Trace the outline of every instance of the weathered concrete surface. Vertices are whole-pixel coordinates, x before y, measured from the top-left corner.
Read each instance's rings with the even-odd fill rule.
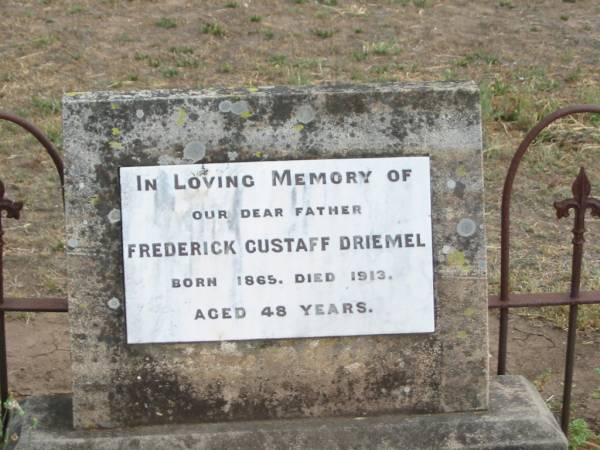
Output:
[[[488,393],[487,303],[483,197],[481,117],[478,92],[474,83],[442,83],[434,84],[319,87],[309,88],[267,88],[258,90],[71,94],[63,99],[70,317],[72,341],[74,418],[76,428],[114,427],[173,423],[397,413],[427,413],[485,409]],[[260,160],[365,157],[424,154],[431,156],[436,332],[432,334],[156,345],[125,345],[119,209],[118,168],[122,166]]]
[[[16,449],[41,450],[91,450],[236,449],[391,449],[432,450],[460,449],[497,450],[501,449],[540,450],[567,450],[567,442],[556,422],[533,386],[521,376],[503,376],[495,379],[490,385],[490,410],[484,413],[456,413],[410,416],[391,415],[366,418],[306,419],[191,425],[161,425],[123,430],[99,431],[74,431],[70,428],[71,418],[71,398],[66,396],[33,397],[24,405],[28,414],[12,426],[22,426],[22,438]],[[32,417],[37,417],[39,425],[34,429],[29,425]]]

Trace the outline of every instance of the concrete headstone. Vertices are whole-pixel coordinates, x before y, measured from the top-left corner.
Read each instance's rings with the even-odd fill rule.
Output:
[[[87,428],[256,419],[485,410],[488,400],[487,301],[483,195],[481,122],[478,90],[472,82],[436,84],[115,93],[75,93],[64,98],[64,128],[70,317],[72,341],[74,426]],[[328,247],[318,255],[241,254],[249,240],[299,238],[330,237]],[[301,184],[269,187],[273,170],[298,173],[371,172],[369,189],[352,182],[335,187]],[[226,188],[208,198],[202,187],[175,190],[174,175],[197,184],[216,173],[225,176],[252,174],[255,188]],[[190,255],[192,244],[217,240],[235,241],[236,255]],[[355,205],[361,210],[356,215],[296,216],[295,207]],[[354,236],[390,235],[402,248],[355,248]],[[295,274],[324,276],[333,272],[335,279],[310,287],[295,282]],[[390,170],[412,169],[412,181],[386,178]],[[216,210],[216,219],[193,218],[195,211]],[[309,305],[325,313],[303,316],[302,305]],[[242,218],[242,209],[258,209],[259,217]],[[282,217],[263,216],[268,209],[282,208]],[[354,246],[347,254],[341,248],[344,235]],[[236,307],[244,307],[245,318],[235,319]],[[277,305],[286,307],[286,317],[277,317]],[[260,315],[266,305],[275,316]],[[247,287],[246,276],[261,286]],[[344,303],[352,303],[352,313],[344,312]],[[174,250],[171,261],[163,255]],[[340,294],[349,291],[348,302]]]

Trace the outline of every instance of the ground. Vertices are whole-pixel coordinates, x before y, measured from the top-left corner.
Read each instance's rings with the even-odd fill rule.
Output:
[[[60,100],[64,92],[74,91],[288,84],[473,79],[480,85],[484,118],[486,197],[490,292],[497,292],[499,276],[499,208],[503,177],[514,150],[526,132],[541,116],[557,107],[574,103],[600,103],[600,3],[596,0],[391,0],[369,1],[337,0],[186,1],[102,0],[6,0],[0,3],[0,25],[4,31],[0,46],[0,109],[15,112],[38,124],[60,148],[61,143]],[[531,149],[518,173],[513,204],[513,290],[525,292],[568,290],[571,220],[556,220],[551,202],[570,197],[570,185],[581,165],[586,166],[595,193],[600,197],[600,133],[600,118],[580,115],[560,122],[546,131]],[[52,164],[34,141],[12,125],[0,124],[0,173],[11,199],[26,201],[21,221],[6,220],[6,293],[10,296],[65,295],[62,199]],[[9,323],[12,387],[17,394],[68,390],[68,346],[65,317],[15,315]],[[534,379],[553,408],[559,401],[566,319],[565,309],[521,310],[512,322],[509,369]],[[600,363],[600,305],[581,308],[573,418],[583,417],[600,433]],[[600,259],[599,220],[589,219],[583,290],[600,289]]]

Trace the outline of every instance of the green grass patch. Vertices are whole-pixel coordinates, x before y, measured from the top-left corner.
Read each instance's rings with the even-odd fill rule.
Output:
[[[286,64],[287,60],[287,56],[283,54],[274,54],[270,56],[269,55],[268,61],[271,65],[278,66],[280,66]]]
[[[183,54],[190,55],[194,53],[194,49],[192,47],[184,46],[173,46],[169,48],[169,52],[176,54]]]
[[[225,36],[226,33],[224,27],[220,24],[216,22],[211,22],[213,23],[206,23],[202,26],[201,30],[203,34],[208,34],[212,35],[216,37],[221,37]]]
[[[512,0],[499,0],[498,2],[498,6],[502,8],[512,9],[515,7]]]
[[[164,77],[169,78],[177,77],[179,75],[179,71],[175,68],[173,68],[169,67],[162,70],[161,72]]]
[[[322,39],[327,39],[333,37],[336,31],[332,29],[322,29],[319,28],[311,30],[314,35]]]
[[[480,50],[476,51],[468,54],[456,61],[455,64],[460,67],[465,67],[469,66],[473,64],[482,63],[489,65],[496,65],[500,63],[500,61],[498,57],[490,53]]]
[[[166,29],[172,29],[177,27],[177,22],[173,19],[165,17],[161,18],[155,22],[155,26]]]
[[[583,419],[575,419],[569,423],[569,450],[590,449],[588,442],[596,441],[598,438],[589,427],[588,423]]]
[[[270,29],[263,29],[262,32],[263,35],[266,40],[272,40],[274,37],[274,32]]]
[[[85,12],[85,8],[81,5],[77,4],[73,4],[75,5],[70,6],[68,10],[68,13],[72,15],[77,14],[79,14]]]
[[[47,98],[34,96],[31,100],[31,106],[40,113],[47,116],[57,114],[61,111],[61,105],[59,100],[54,98]]]

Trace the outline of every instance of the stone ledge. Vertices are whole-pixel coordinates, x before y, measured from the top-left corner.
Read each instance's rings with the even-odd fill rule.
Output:
[[[71,397],[67,395],[31,397],[24,403],[25,415],[11,422],[11,428],[21,428],[21,439],[13,449],[42,450],[100,450],[216,449],[410,449],[414,450],[475,449],[514,449],[567,450],[567,441],[554,418],[533,386],[525,378],[518,376],[500,376],[492,379],[490,385],[490,408],[487,412],[422,415],[393,415],[365,418],[341,418],[258,421],[189,425],[167,425],[110,430],[72,431]],[[32,417],[37,418],[38,424],[35,429],[30,426]]]

